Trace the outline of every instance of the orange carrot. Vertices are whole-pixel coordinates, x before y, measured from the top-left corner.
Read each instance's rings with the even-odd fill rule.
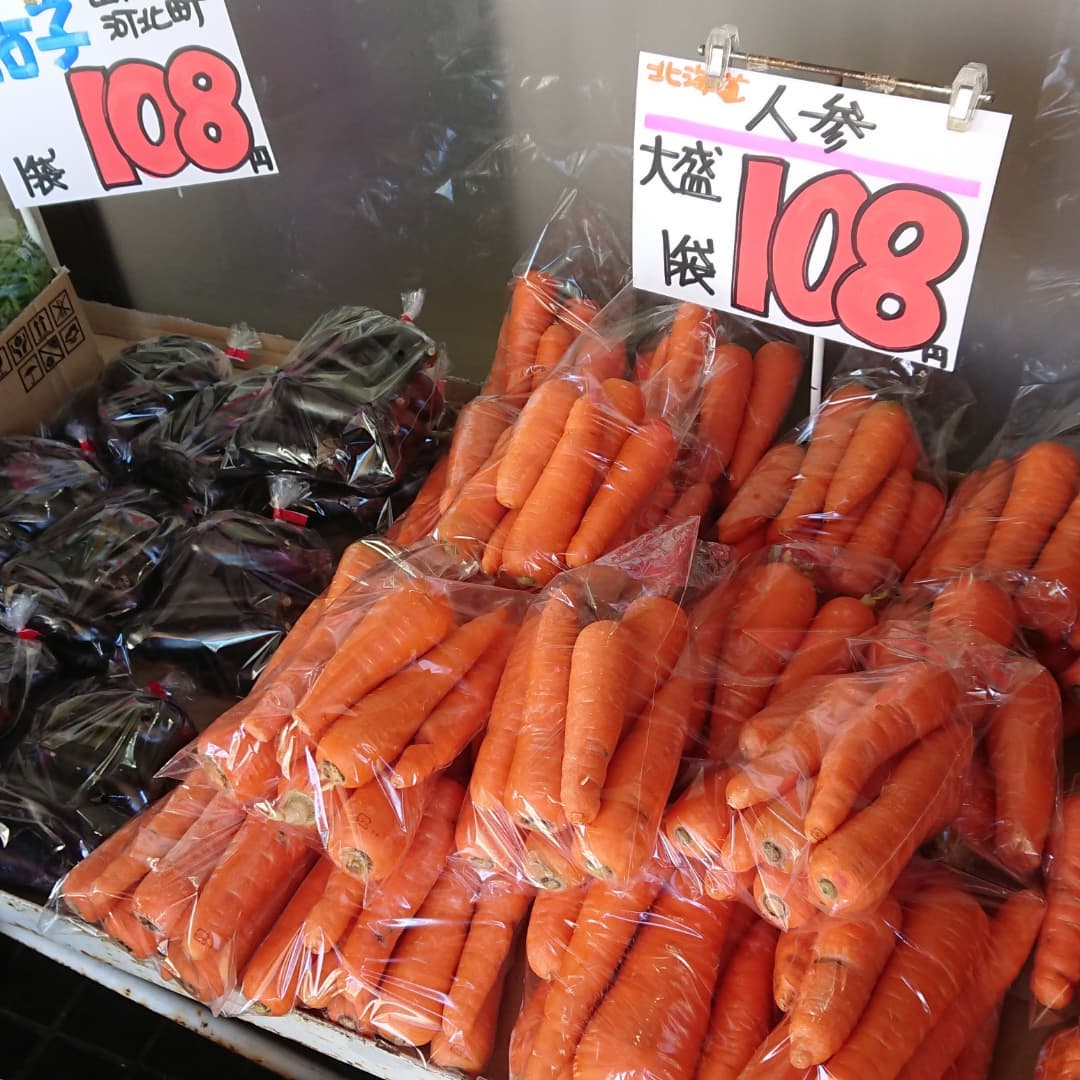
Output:
[[[431,790],[431,783],[400,789],[393,788],[383,776],[357,789],[331,788],[322,794],[326,852],[335,864],[350,874],[380,880],[393,870],[405,855],[423,820],[425,805]]]
[[[712,368],[705,382],[698,421],[697,433],[701,446],[702,461],[700,468],[701,480],[712,485],[723,474],[732,458],[742,425],[754,375],[752,355],[742,346],[727,344],[715,348]]]
[[[809,895],[806,879],[803,873],[789,874],[774,870],[766,866],[757,866],[753,882],[753,895],[757,912],[761,917],[780,930],[797,929],[811,922],[818,914]]]
[[[549,979],[557,975],[575,928],[577,919],[585,899],[586,889],[581,887],[556,891],[541,891],[535,899],[529,920],[526,937],[526,951],[529,967],[539,978]]]
[[[490,712],[515,636],[514,630],[510,629],[495,640],[458,683],[434,709],[421,725],[392,768],[391,783],[396,787],[404,787],[423,782],[435,773],[449,767],[483,726]]]
[[[487,378],[483,383],[482,390],[483,395],[504,395],[506,391],[507,372],[506,367],[506,342],[509,324],[509,311],[507,311],[501,322],[496,344],[495,354],[492,360],[492,365]]]
[[[1046,1041],[1040,1052],[1033,1080],[1071,1080],[1080,1074],[1080,1027],[1073,1026],[1058,1031]]]
[[[987,927],[987,920],[975,898],[955,888],[938,886],[925,889],[917,901],[904,911],[903,932],[852,1035],[828,1064],[829,1075],[837,1080],[863,1080],[870,1076],[897,1075],[960,992],[974,968]]]
[[[853,816],[812,851],[809,861],[809,877],[814,902],[830,914],[863,912],[881,902],[919,845],[955,816],[959,782],[972,755],[972,733],[966,722],[943,725],[908,751],[893,770],[876,801]]]
[[[329,953],[342,938],[362,908],[369,886],[366,880],[334,866],[321,894],[310,908],[305,918],[302,935],[303,947],[312,954],[321,955]]]
[[[518,511],[510,510],[504,515],[484,546],[481,558],[481,570],[490,577],[495,577],[501,572],[505,542],[517,519]]]
[[[612,378],[601,383],[598,403],[601,409],[601,419],[603,430],[601,457],[607,465],[614,460],[633,427],[639,424],[644,416],[645,404],[640,388],[634,383],[626,379]]]
[[[1071,503],[1054,528],[1033,567],[1033,580],[1023,584],[1018,591],[1018,603],[1026,624],[1042,632],[1048,639],[1056,641],[1065,637],[1076,622],[1080,600],[1080,561],[1076,554],[1080,547],[1080,494]]]
[[[939,488],[932,484],[916,480],[912,486],[912,494],[906,517],[892,553],[892,560],[901,576],[906,574],[929,542],[940,522],[945,508],[945,498]]]
[[[1035,954],[1031,985],[1033,996],[1043,1007],[1051,1009],[1066,1009],[1073,1000],[1075,984],[1080,980],[1080,837],[1080,795],[1071,795],[1062,801],[1060,823],[1051,842],[1051,858],[1048,876],[1048,905]]]
[[[704,360],[715,333],[715,314],[710,310],[685,301],[678,307],[671,327],[666,367],[663,374],[680,397],[687,398],[695,392],[699,383]]]
[[[816,930],[801,927],[780,932],[775,950],[772,981],[773,997],[776,1007],[787,1014],[796,1006],[801,985],[811,960]]]
[[[803,356],[797,348],[784,342],[771,342],[760,347],[754,357],[752,382],[738,438],[728,469],[728,480],[732,491],[738,491],[773,440],[789,409],[802,372]]]
[[[478,397],[468,402],[461,410],[456,423],[447,461],[445,484],[439,500],[439,514],[446,514],[460,494],[467,481],[474,476],[491,455],[500,438],[514,420],[515,410],[503,397]]]
[[[470,782],[470,796],[477,806],[489,810],[502,807],[507,778],[512,765],[525,699],[529,669],[535,644],[539,618],[535,611],[529,611],[517,636],[492,705],[487,728],[479,747]]]
[[[908,576],[909,580],[926,580],[969,569],[982,561],[1002,510],[1006,504],[1013,478],[1013,465],[1009,462],[998,460],[989,465],[981,477],[981,484],[966,503],[962,503],[955,514],[947,513],[939,532],[939,539],[932,543],[924,566],[920,559]]]
[[[466,938],[473,911],[476,880],[460,867],[446,869],[436,882],[413,920],[401,936],[383,975],[371,1020],[380,1033],[395,1043],[416,1046],[426,1044],[441,1026],[443,1009]]]
[[[509,397],[526,394],[530,388],[540,340],[555,318],[556,304],[556,282],[548,274],[531,270],[515,281],[508,318],[505,343],[506,393]]]
[[[545,382],[549,374],[557,368],[576,336],[575,331],[562,322],[556,321],[545,330],[538,343],[534,362],[532,366],[530,387],[533,392],[537,391]]]
[[[313,738],[319,738],[333,722],[372,689],[443,640],[454,626],[453,613],[445,596],[413,581],[403,581],[377,600],[336,651],[294,712],[298,720]]]
[[[777,535],[796,535],[812,526],[813,516],[820,514],[824,507],[829,485],[859,422],[872,401],[872,393],[865,386],[855,383],[839,389],[827,398],[814,420],[810,438],[800,472],[794,483],[790,497],[776,519]]]
[[[693,711],[689,723],[690,739],[699,740],[711,711],[715,679],[720,653],[727,635],[729,615],[738,595],[731,579],[726,579],[707,592],[692,608],[690,616],[690,639],[695,677]]]
[[[325,782],[355,788],[370,782],[383,765],[392,765],[435,708],[467,674],[505,629],[508,621],[508,608],[504,607],[484,613],[461,626],[428,652],[361,700],[335,722],[319,742],[316,754],[320,775]]]
[[[1001,1010],[999,1007],[990,1014],[954,1061],[949,1071],[944,1074],[943,1080],[988,1080],[999,1031]]]
[[[145,960],[157,954],[160,936],[146,926],[137,916],[133,907],[132,896],[121,899],[113,906],[104,917],[103,926],[106,933],[115,941],[121,944],[135,959]]]
[[[620,744],[610,764],[599,813],[593,822],[582,827],[580,837],[586,868],[596,876],[627,880],[637,873],[653,855],[663,812],[676,778],[686,735],[688,715],[692,707],[693,681],[677,671],[667,681]]]
[[[759,864],[789,874],[795,871],[808,847],[804,817],[813,792],[814,780],[810,780],[766,803],[744,812],[744,821],[749,830],[753,845],[758,855]]]
[[[433,1063],[444,1068],[471,1075],[481,1074],[491,1055],[496,1041],[496,1030],[502,1002],[502,992],[507,972],[505,967],[495,980],[473,1023],[467,1030],[455,1029],[449,1034],[445,1026],[433,1033],[429,1053]]]
[[[616,621],[599,620],[582,629],[574,644],[571,658],[560,797],[570,824],[589,824],[600,811],[601,796],[608,767],[622,733],[626,708],[628,659],[624,633]]]
[[[514,1025],[509,1044],[509,1080],[521,1080],[540,1026],[543,1020],[544,1009],[549,988],[549,982],[541,981],[528,992],[522,1005],[521,1011]]]
[[[290,831],[257,816],[248,816],[197,898],[184,939],[186,951],[215,996],[224,996],[234,984],[253,953],[316,860],[302,833]]]
[[[663,597],[645,595],[637,598],[626,609],[621,626],[626,635],[627,673],[626,709],[628,720],[638,715],[653,699],[658,689],[669,677],[683,651],[688,633],[688,620],[684,611],[674,602]]]
[[[701,1080],[725,1080],[740,1073],[769,1031],[772,1010],[771,989],[773,963],[778,934],[775,928],[763,921],[757,921],[741,939],[719,981],[714,998],[710,1023],[696,1075]]]
[[[661,418],[649,418],[632,430],[609,469],[606,478],[593,498],[566,550],[567,565],[574,568],[593,561],[610,549],[611,542],[622,527],[642,504],[654,487],[669,473],[677,453],[678,445],[669,425]]]
[[[901,668],[874,696],[869,709],[861,711],[844,727],[830,744],[822,759],[817,782],[805,820],[806,835],[816,844],[839,828],[856,804],[860,792],[876,770],[896,754],[928,735],[950,719],[959,701],[960,689],[951,671],[916,661]]]
[[[713,502],[713,493],[711,485],[705,482],[698,482],[680,492],[664,519],[664,527],[670,528],[696,517],[701,520],[701,528],[705,527],[709,518],[709,512]]]
[[[568,833],[560,834],[550,840],[541,833],[530,832],[525,841],[521,862],[521,869],[526,879],[541,890],[556,890],[573,888],[585,882],[587,876],[575,860],[573,853],[573,837]]]
[[[1077,482],[1080,477],[1080,462],[1072,450],[1059,443],[1041,441],[1021,454],[1015,465],[1010,492],[986,549],[984,562],[991,571],[1026,570],[1032,565],[1053,529],[1076,495]]]
[[[863,413],[831,480],[824,504],[825,512],[841,514],[849,513],[876,490],[894,470],[911,438],[911,420],[903,405],[898,401],[877,400]]]
[[[768,697],[769,705],[780,701],[808,680],[817,676],[841,674],[851,670],[854,662],[848,642],[867,634],[876,623],[873,609],[862,601],[846,597],[837,597],[824,604],[812,621],[801,643],[778,677]]]
[[[984,645],[991,642],[1001,646],[1010,646],[1016,631],[1016,616],[1012,600],[1006,592],[989,580],[964,575],[948,583],[933,602],[927,634],[930,643],[940,648],[961,644]]]
[[[503,557],[504,571],[519,579],[536,584],[546,584],[562,567],[561,560],[580,524],[593,489],[593,477],[599,463],[603,444],[602,413],[594,403],[583,396],[575,402],[557,446],[550,456],[506,540]]]
[[[499,465],[497,487],[498,501],[505,507],[519,509],[524,505],[561,437],[572,409],[583,391],[576,379],[555,378],[545,381],[530,398],[512,429],[506,452]]]
[[[520,728],[504,796],[504,805],[524,826],[552,832],[564,824],[560,795],[564,734],[571,670],[572,651],[578,634],[578,613],[563,593],[557,591],[547,599],[540,614],[528,670],[528,678]]]
[[[449,457],[445,454],[435,463],[422,486],[410,505],[386,533],[387,538],[405,547],[411,546],[430,533],[435,526],[440,515],[439,506],[447,481]],[[332,601],[336,597],[333,581],[328,595]]]
[[[724,543],[737,543],[772,520],[788,501],[794,480],[802,464],[804,450],[796,444],[783,442],[765,453],[721,515],[717,527],[718,539]]]
[[[992,713],[986,735],[990,766],[995,780],[997,822],[995,844],[996,857],[1008,868],[1022,875],[1033,873],[1039,868],[1056,800],[1062,741],[1062,713],[1060,693],[1053,676],[1040,665],[1024,662],[1015,669],[1011,693]]]
[[[547,994],[543,1014],[524,1073],[527,1080],[567,1076],[580,1039],[595,1009],[612,981],[630,943],[661,889],[662,879],[647,874],[627,886],[595,882],[588,889],[565,955]]]
[[[733,770],[717,765],[707,765],[697,774],[677,801],[668,808],[663,821],[664,834],[672,845],[685,854],[700,859],[708,865],[715,860],[724,849],[735,824],[734,815],[726,805],[725,791]]]
[[[323,894],[334,869],[328,859],[318,859],[244,968],[241,988],[243,996],[253,1003],[255,1012],[261,1015],[281,1016],[293,1009],[305,964],[300,941],[308,915]]]
[[[930,1033],[907,1064],[901,1076],[908,1080],[942,1074],[978,1033],[981,1027],[994,1012],[1023,966],[1037,937],[1046,907],[1043,897],[1029,889],[1011,895],[990,922],[989,932],[984,939],[984,949],[966,986],[950,1003]]]
[[[896,468],[883,483],[856,527],[846,546],[846,560],[837,568],[834,579],[837,590],[855,596],[862,596],[873,591],[890,572],[886,567],[906,520],[911,500],[912,480],[910,472],[902,468]]]
[[[900,904],[890,895],[878,907],[854,920],[835,919],[824,922],[814,938],[806,971],[799,984],[799,992],[790,1014],[790,1060],[795,1067],[805,1069],[824,1063],[841,1048],[854,1030],[901,935],[902,915]]]
[[[710,1002],[733,905],[708,899],[688,900],[669,890],[660,896],[621,965],[612,986],[583,1033],[574,1058],[573,1073],[575,1080],[609,1080],[613,1073],[638,1076],[691,1077],[710,1023]]]
[[[463,485],[450,507],[440,519],[432,534],[452,556],[467,561],[478,562],[482,559],[484,548],[508,513],[496,496],[496,480],[509,441],[510,431],[506,431],[498,440],[489,459]]]
[[[830,682],[829,676],[815,676],[783,695],[780,701],[767,703],[765,707],[748,719],[739,729],[738,738],[739,751],[746,759],[753,759],[761,755],[776,739],[788,732],[807,710],[816,705],[824,687]]]
[[[975,851],[984,852],[992,849],[995,829],[995,801],[994,782],[986,758],[984,745],[980,744],[976,749],[963,784],[960,806],[954,824],[961,838]]]
[[[813,583],[788,562],[776,562],[755,566],[746,573],[730,617],[728,634],[721,657],[710,724],[710,754],[718,757],[725,753],[740,724],[760,709],[771,689],[773,682],[801,641],[816,611],[817,599]]]

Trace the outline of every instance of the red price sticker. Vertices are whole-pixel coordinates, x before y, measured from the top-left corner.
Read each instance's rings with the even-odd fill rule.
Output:
[[[1010,118],[980,111],[971,131],[949,131],[945,105],[835,88],[752,72],[739,74],[711,91],[703,80],[681,80],[678,61],[642,54],[639,76],[634,207],[634,278],[638,287],[941,367],[953,368],[976,259]]]

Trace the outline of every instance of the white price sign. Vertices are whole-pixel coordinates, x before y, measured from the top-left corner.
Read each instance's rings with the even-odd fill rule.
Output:
[[[948,369],[953,367],[985,223],[1010,122],[1009,116],[979,108],[969,131],[948,130],[946,104],[894,97],[751,71],[730,70],[720,86],[710,88],[702,65],[644,52],[639,57],[634,153],[633,282],[640,288]]]
[[[15,207],[39,207],[61,202],[276,173],[276,165],[237,43],[224,0],[164,0],[158,3],[117,0],[0,0],[0,174]]]

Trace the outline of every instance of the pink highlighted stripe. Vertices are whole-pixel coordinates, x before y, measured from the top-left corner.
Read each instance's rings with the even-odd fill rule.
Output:
[[[964,196],[977,197],[981,189],[980,181],[923,170],[843,152],[826,153],[823,148],[794,143],[783,138],[760,135],[742,130],[729,129],[660,114],[645,115],[644,126],[649,130],[670,133],[759,153],[809,161],[899,182],[919,184],[940,191]]]

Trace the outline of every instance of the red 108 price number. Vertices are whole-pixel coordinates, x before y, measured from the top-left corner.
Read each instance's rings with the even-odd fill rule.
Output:
[[[175,52],[164,66],[144,60],[125,60],[106,68],[77,68],[67,73],[68,87],[85,140],[103,187],[109,189],[140,184],[139,171],[157,178],[172,178],[189,166],[217,174],[233,172],[252,158],[254,141],[251,123],[239,103],[242,90],[240,74],[229,59],[208,48],[188,47]]]
[[[939,287],[961,265],[968,248],[968,226],[962,210],[943,193],[912,184],[895,184],[872,193],[860,178],[849,171],[835,171],[817,177],[787,193],[788,163],[776,158],[745,157],[737,216],[732,288],[732,306],[755,315],[767,317],[771,297],[789,318],[810,326],[836,326],[875,349],[896,353],[920,350],[934,342],[946,325],[947,309]]]

